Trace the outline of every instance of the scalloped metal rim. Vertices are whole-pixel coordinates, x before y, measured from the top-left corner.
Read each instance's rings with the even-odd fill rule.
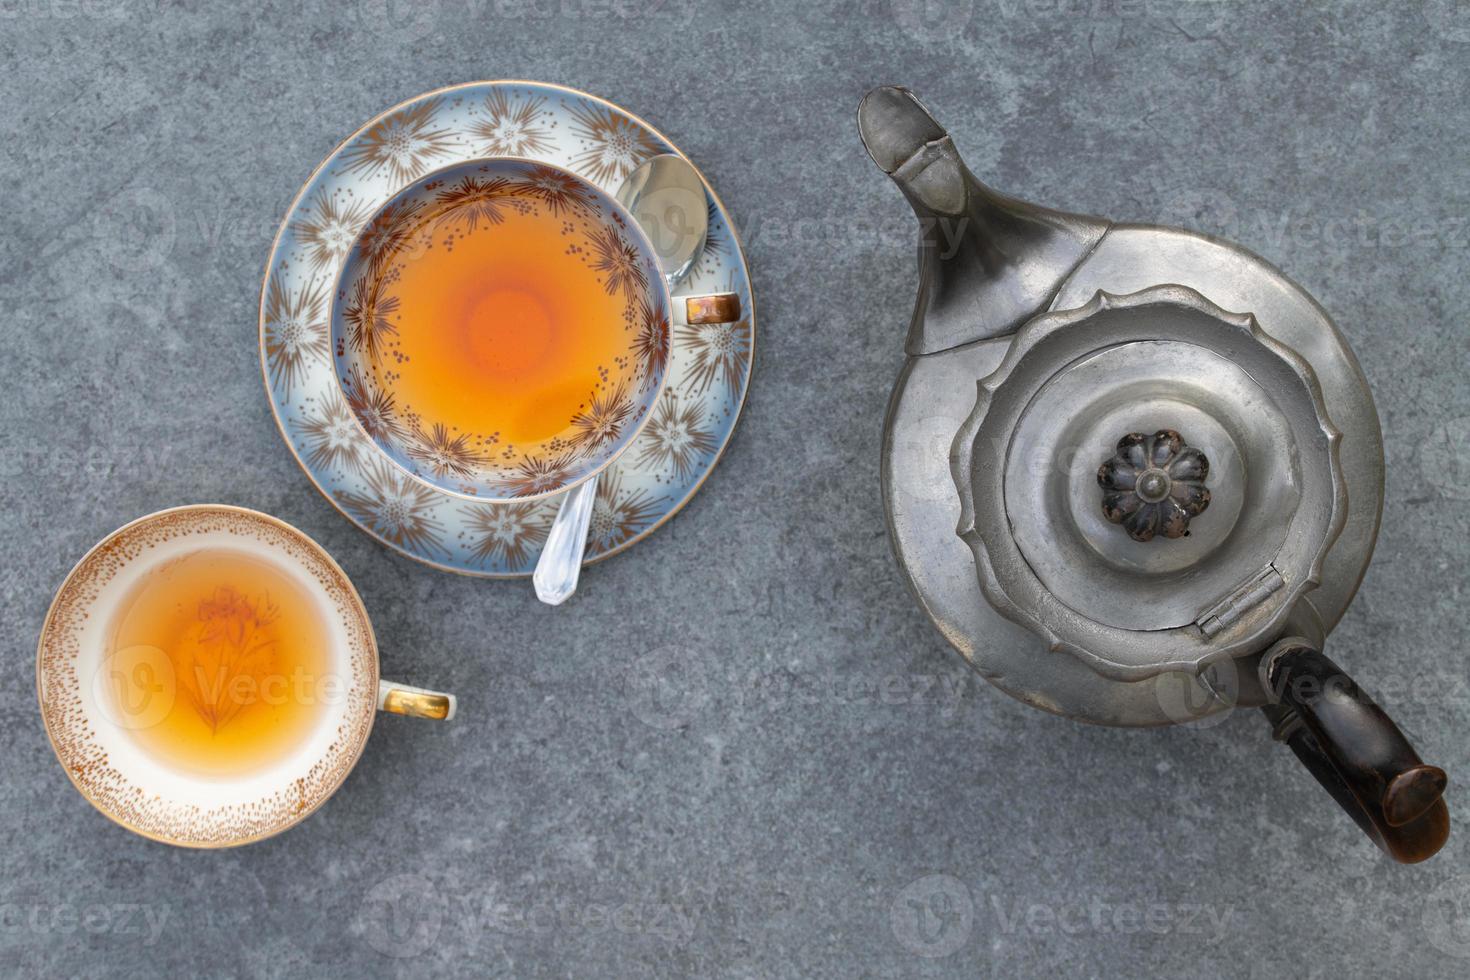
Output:
[[[951,453],[951,471],[960,497],[961,514],[956,531],[974,552],[981,591],[998,612],[1043,637],[1050,649],[1074,655],[1102,675],[1126,681],[1140,680],[1168,671],[1200,672],[1214,662],[1260,650],[1280,627],[1299,598],[1319,584],[1324,558],[1347,520],[1346,487],[1339,460],[1340,434],[1328,418],[1320,386],[1309,364],[1299,355],[1264,332],[1252,315],[1226,312],[1192,289],[1178,285],[1163,285],[1120,296],[1099,290],[1088,303],[1075,309],[1040,314],[1021,327],[997,370],[977,382],[977,404],[956,434]],[[1103,626],[1067,607],[1046,589],[1026,562],[1012,537],[999,482],[1004,474],[1003,454],[1010,440],[991,438],[983,471],[991,482],[977,487],[975,459],[986,441],[980,433],[987,421],[1009,433],[1015,418],[990,419],[990,407],[1026,355],[1045,339],[1109,311],[1171,304],[1209,317],[1245,335],[1284,362],[1299,379],[1325,441],[1329,478],[1317,494],[1330,514],[1302,577],[1271,597],[1269,614],[1249,616],[1211,639],[1193,625],[1153,631],[1136,631]],[[1132,656],[1107,656],[1076,638],[1090,633],[1112,651],[1128,651]],[[1031,399],[1021,398],[1017,418]]]

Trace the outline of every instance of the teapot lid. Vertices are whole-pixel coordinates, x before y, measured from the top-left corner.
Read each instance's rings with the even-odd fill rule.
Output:
[[[1319,583],[1323,559],[1346,520],[1346,489],[1338,458],[1339,434],[1328,418],[1318,380],[1303,357],[1265,333],[1252,315],[1226,312],[1186,286],[1162,285],[1120,297],[1099,291],[1085,307],[1035,316],[1017,332],[999,368],[978,383],[977,403],[952,444],[951,467],[961,502],[960,534],[973,549],[982,590],[995,608],[1106,676],[1133,681],[1167,671],[1199,671],[1215,660],[1258,651],[1274,639],[1298,598]]]

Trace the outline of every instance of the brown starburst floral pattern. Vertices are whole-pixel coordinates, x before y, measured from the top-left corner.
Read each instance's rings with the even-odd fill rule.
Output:
[[[621,290],[630,300],[648,286],[648,273],[641,259],[639,250],[611,225],[601,225],[591,230],[588,239],[592,252],[591,268],[603,274],[603,287],[610,296]]]
[[[380,295],[378,289],[379,279],[364,277],[354,283],[349,301],[342,309],[342,319],[348,329],[348,343],[354,350],[365,352],[374,363],[379,362],[388,337],[398,333],[391,319],[398,314],[400,302],[397,297]]]
[[[343,317],[357,279],[369,273],[387,282],[381,294],[394,294],[392,264],[397,257],[445,234],[435,196],[470,174],[479,179],[504,174],[523,186],[524,194],[507,202],[507,224],[511,205],[532,206],[578,226],[583,218],[608,224],[633,243],[641,240],[636,229],[615,223],[597,188],[577,183],[557,165],[602,187],[613,188],[650,155],[669,149],[660,138],[623,112],[594,98],[531,83],[491,83],[433,93],[383,114],[329,158],[294,205],[271,257],[261,308],[260,355],[273,408],[304,467],[335,503],[339,490],[365,500],[377,495],[365,473],[380,458],[419,487],[433,489],[448,553],[442,560],[378,534],[385,543],[445,568],[472,574],[517,575],[528,573],[558,501],[550,496],[588,460],[565,434],[534,446],[491,446],[472,433],[465,447],[486,454],[472,487],[454,475],[437,481],[431,462],[408,455],[410,445],[434,453],[433,417],[419,415],[394,392],[389,371],[399,337],[380,330],[381,361],[349,347],[350,325]],[[627,390],[650,417],[627,456],[602,471],[593,554],[599,558],[630,546],[685,504],[720,453],[737,419],[753,356],[754,324],[683,326],[670,314],[662,369],[670,385],[656,401],[639,382],[658,380],[661,324],[635,298],[624,305],[625,342],[639,381],[627,380]],[[326,281],[327,363],[308,354],[286,393],[274,328],[269,338],[265,314],[313,283]],[[708,242],[692,273],[689,292],[732,290],[748,298],[749,284],[734,226],[711,196]],[[437,172],[456,158],[503,154],[526,161],[511,168],[482,170],[483,160]],[[512,475],[520,492],[543,498],[498,504]],[[332,274],[344,263],[356,270],[336,294]],[[584,238],[577,242],[590,271],[595,252]],[[405,330],[402,306],[387,324]],[[635,423],[629,423],[611,447],[625,444]],[[584,211],[577,190],[602,207]],[[444,468],[452,468],[455,453],[445,444]],[[657,268],[646,265],[648,282],[657,283]],[[372,219],[383,201],[397,202]]]
[[[449,156],[454,150],[450,129],[437,127],[436,118],[442,100],[436,97],[391,114],[372,126],[361,136],[341,152],[340,160],[349,171],[371,177],[386,169],[395,183],[405,183],[423,175],[436,160]]]
[[[484,179],[466,176],[453,186],[438,193],[436,200],[438,207],[437,221],[463,219],[469,231],[474,232],[482,219],[488,224],[499,224],[504,221],[506,200],[523,192],[521,188],[507,178],[495,177]]]
[[[647,365],[641,384],[654,384],[667,368],[670,340],[670,319],[661,299],[656,299],[652,305],[644,298],[639,301],[638,322],[638,331],[633,343],[634,353]]]
[[[345,388],[366,416],[365,425],[417,476],[440,483],[447,492],[501,498],[510,473],[520,495],[539,495],[560,489],[606,459],[655,406],[654,392],[670,363],[671,332],[667,296],[656,286],[656,269],[624,217],[597,188],[569,171],[523,161],[471,161],[433,173],[402,191],[364,231],[360,248],[349,256],[347,281],[339,295],[331,339]],[[473,234],[496,234],[518,215],[557,216],[569,255],[575,255],[606,293],[620,302],[626,349],[615,365],[628,376],[609,388],[609,371],[566,425],[566,430],[532,445],[504,445],[492,456],[474,438],[432,428],[437,421],[396,393],[396,403],[368,385],[395,393],[395,380],[406,359],[398,344],[406,315],[398,284],[400,258],[432,241]],[[536,467],[564,462],[569,472],[553,484]],[[515,469],[529,459],[525,472]]]
[[[299,384],[312,360],[326,363],[329,349],[328,328],[325,318],[324,289],[322,285],[305,284],[296,292],[287,292],[280,278],[271,280],[265,305],[263,344],[272,385],[281,387],[286,397],[290,397],[293,386]]]
[[[397,545],[424,554],[447,553],[442,541],[444,526],[435,516],[434,507],[438,494],[389,462],[373,459],[364,473],[366,488],[361,492],[338,489],[333,495],[344,509],[373,533]]]
[[[399,442],[404,435],[403,425],[398,416],[393,395],[381,389],[357,367],[353,366],[343,384],[343,393],[354,416],[370,437],[381,444],[393,444]]]
[[[572,157],[572,168],[600,184],[607,185],[621,180],[646,159],[662,151],[652,134],[631,119],[615,113],[607,107],[587,102],[571,107],[572,133],[582,143],[582,149]]]
[[[573,461],[569,454],[556,456],[533,456],[523,459],[504,483],[505,495],[513,497],[528,497],[551,492],[561,488],[570,478]]]
[[[630,540],[651,524],[660,512],[661,498],[656,498],[644,487],[625,492],[621,470],[607,473],[599,480],[589,524],[587,553],[594,554],[610,550]]]
[[[482,104],[483,118],[477,118],[469,127],[470,134],[480,142],[480,150],[488,155],[525,157],[545,152],[552,148],[551,130],[536,123],[547,100],[543,97],[515,98],[498,89],[488,93]]]
[[[528,501],[514,504],[474,505],[465,510],[466,528],[471,537],[468,554],[480,567],[499,562],[512,569],[525,568],[534,550],[539,551],[550,529],[552,510],[542,501]]]
[[[552,215],[561,215],[575,210],[594,215],[599,209],[597,203],[588,193],[585,186],[573,176],[557,168],[535,164],[521,183],[526,194],[544,203]]]
[[[707,201],[707,231],[705,245],[689,274],[693,278],[709,275],[716,275],[723,266],[725,260],[731,253],[731,233],[724,223],[722,215],[714,201]]]
[[[171,509],[134,522],[104,539],[78,563],[62,584],[40,634],[36,666],[45,730],[62,764],[82,794],[108,816],[138,833],[173,844],[218,848],[257,841],[303,820],[337,789],[358,760],[373,723],[377,696],[377,654],[366,612],[353,587],[327,553],[299,531],[265,515],[233,507],[205,506]],[[100,598],[156,565],[159,550],[183,545],[189,550],[220,547],[224,541],[253,551],[263,546],[299,568],[321,601],[321,615],[333,621],[338,644],[335,721],[323,718],[331,739],[309,762],[284,768],[280,777],[263,778],[255,791],[232,802],[220,799],[203,783],[160,788],[153,766],[137,767],[135,753],[117,752],[111,737],[122,733],[100,721],[93,707],[102,691],[89,691],[94,673],[78,666],[90,631],[110,614]],[[204,669],[216,704],[219,694],[240,690],[216,673],[216,665],[194,663]],[[217,620],[223,598],[217,592],[209,608],[190,610],[193,624]],[[184,686],[199,675],[187,667],[173,671],[183,699],[195,694]],[[151,703],[169,708],[169,698]]]
[[[297,241],[307,249],[307,256],[314,269],[331,267],[346,257],[369,215],[370,211],[365,202],[354,201],[344,206],[322,189],[313,199],[310,211],[300,220],[290,226]]]
[[[447,427],[441,423],[436,423],[427,431],[416,427],[406,448],[407,456],[428,468],[436,477],[443,478],[451,476],[463,479],[470,479],[474,477],[478,468],[487,462],[484,456],[472,448],[467,434],[452,435]]]
[[[423,202],[417,199],[410,199],[391,202],[378,213],[362,232],[358,246],[359,256],[375,274],[381,271],[387,262],[396,254],[408,246],[424,223]]]
[[[681,482],[687,481],[695,471],[697,464],[716,450],[717,446],[713,433],[701,425],[701,407],[698,401],[680,406],[674,393],[666,392],[641,436],[639,459],[640,466],[670,467],[676,478]]]
[[[353,411],[339,392],[329,388],[322,404],[314,411],[309,411],[291,424],[304,442],[309,465],[319,468],[342,467],[356,470],[360,468],[365,447]]]
[[[738,401],[741,387],[749,362],[751,347],[751,331],[749,318],[733,323],[683,325],[676,332],[676,343],[693,359],[684,380],[685,389],[692,393],[703,393],[716,383],[722,384],[729,398]]]
[[[634,414],[634,403],[623,388],[610,391],[593,392],[587,407],[573,416],[570,426],[573,430],[572,441],[582,452],[589,452],[618,439]]]

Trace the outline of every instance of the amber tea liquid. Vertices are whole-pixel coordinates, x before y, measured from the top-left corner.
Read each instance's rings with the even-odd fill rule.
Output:
[[[211,547],[176,558],[146,573],[115,608],[109,632],[110,649],[128,654],[113,660],[127,669],[103,680],[113,699],[112,712],[147,753],[167,765],[197,776],[238,777],[278,762],[307,739],[326,714],[332,698],[342,696],[342,679],[332,674],[331,639],[322,612],[309,592],[284,568],[255,553]]]
[[[617,390],[630,372],[628,298],[620,288],[609,291],[590,265],[596,260],[578,240],[568,219],[541,207],[529,213],[506,208],[501,222],[455,220],[424,225],[413,244],[385,262],[379,292],[395,304],[387,354],[372,365],[379,385],[426,428],[440,423],[450,431],[509,445],[524,445],[554,438],[570,429],[570,420],[587,406],[594,389]]]

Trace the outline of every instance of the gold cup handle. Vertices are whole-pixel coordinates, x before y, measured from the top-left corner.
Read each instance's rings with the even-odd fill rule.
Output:
[[[741,319],[742,309],[739,295],[733,291],[694,296],[679,296],[676,301],[682,303],[685,314],[685,323],[692,325],[705,324],[734,323]]]
[[[457,703],[454,695],[437,692],[384,680],[379,683],[378,706],[380,710],[408,716],[447,721],[454,717]]]

